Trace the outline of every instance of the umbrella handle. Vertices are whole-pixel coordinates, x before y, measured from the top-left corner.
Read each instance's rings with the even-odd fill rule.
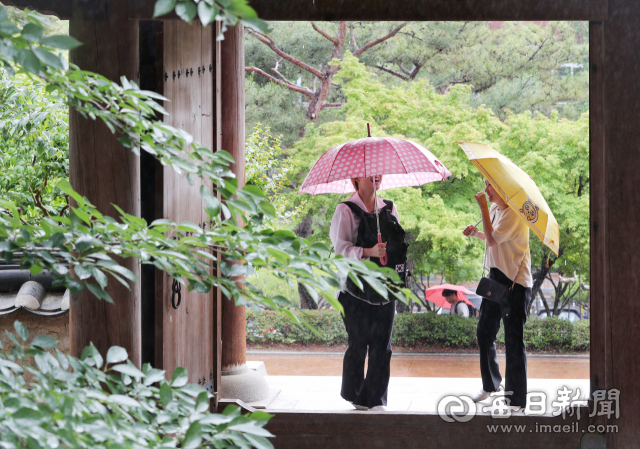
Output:
[[[388,260],[386,255],[382,257],[381,256],[380,261],[381,265],[386,266]],[[379,233],[378,236],[378,243],[382,243],[381,235]]]

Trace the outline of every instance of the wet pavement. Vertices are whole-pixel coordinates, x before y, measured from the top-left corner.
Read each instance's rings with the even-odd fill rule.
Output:
[[[263,408],[268,412],[289,411],[308,411],[325,412],[348,411],[355,413],[374,413],[365,411],[356,411],[352,405],[340,397],[341,378],[337,376],[287,376],[267,375],[266,380],[274,396]],[[481,388],[480,378],[443,378],[395,377],[391,376],[388,390],[388,401],[385,413],[402,412],[423,413],[434,414],[443,400],[463,404],[452,396],[471,396]],[[549,415],[559,412],[558,406],[553,406],[561,391],[569,391],[574,404],[584,405],[589,393],[589,379],[528,379],[528,392],[533,396],[530,400],[530,407],[542,406],[537,408],[537,415]],[[500,406],[498,400],[504,401],[504,392],[496,395],[476,404],[472,413],[477,415],[494,413],[494,409]]]
[[[476,378],[480,377],[478,354],[420,354],[394,353],[391,363],[391,377],[398,377]],[[263,361],[269,376],[341,376],[343,353],[317,353],[282,351],[250,350],[247,354],[247,361]],[[528,379],[589,379],[589,356],[564,356],[529,354],[527,363]],[[498,357],[501,373],[505,373],[505,356],[501,353]]]

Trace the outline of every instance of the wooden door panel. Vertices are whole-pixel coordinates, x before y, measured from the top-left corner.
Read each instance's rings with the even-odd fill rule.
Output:
[[[195,140],[211,148],[213,141],[211,112],[214,102],[212,84],[213,71],[202,71],[202,67],[208,68],[213,62],[212,27],[204,28],[196,21],[191,25],[178,21],[169,21],[164,23],[163,52],[164,71],[167,75],[164,92],[169,101],[164,104],[169,115],[163,120],[168,124],[189,132]],[[156,359],[169,375],[178,365],[187,368],[189,375],[189,382],[205,384],[213,380],[216,373],[214,358],[214,293],[200,294],[189,292],[184,285],[181,289],[181,303],[177,310],[173,308],[171,299],[173,279],[164,273],[158,273],[160,288],[156,295],[157,333]],[[178,223],[186,221],[201,225],[208,220],[203,210],[199,192],[201,181],[194,177],[194,184],[190,185],[186,177],[175,173],[171,168],[164,167],[162,177],[162,216]]]

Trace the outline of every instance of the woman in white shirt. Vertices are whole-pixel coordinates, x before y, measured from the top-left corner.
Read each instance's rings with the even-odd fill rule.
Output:
[[[387,402],[387,390],[390,376],[391,338],[395,313],[395,300],[387,301],[375,293],[360,290],[346,278],[342,291],[338,293],[338,298],[344,309],[343,319],[348,336],[348,348],[344,355],[341,396],[360,410],[383,410]],[[352,179],[356,193],[347,201],[352,204],[341,203],[337,207],[331,223],[330,235],[336,254],[359,260],[371,260],[377,263],[381,257],[386,256],[387,243],[379,243],[372,237],[373,231],[368,224],[375,215],[374,183],[372,176]],[[381,223],[390,221],[401,230],[395,205],[391,202],[377,198]],[[366,378],[364,376],[364,365],[368,352],[369,360]],[[375,176],[375,186],[379,187],[383,176]],[[367,224],[367,237],[363,241],[363,231]],[[365,224],[359,226],[364,218]]]
[[[481,239],[486,242],[485,265],[489,270],[489,277],[510,287],[515,284],[508,297],[509,316],[502,318],[501,307],[498,303],[482,298],[477,332],[483,388],[473,399],[477,402],[487,399],[491,393],[503,388],[500,384],[502,380],[497,359],[495,341],[502,319],[505,327],[506,373],[505,393],[513,410],[518,410],[526,406],[527,383],[526,374],[526,351],[523,339],[523,331],[527,315],[526,311],[531,298],[532,277],[530,267],[529,230],[527,224],[506,203],[489,183],[485,182],[485,192],[479,192],[475,197],[481,211],[484,232],[479,232],[475,226],[469,225],[464,229],[463,234]],[[493,204],[489,210],[485,193]]]

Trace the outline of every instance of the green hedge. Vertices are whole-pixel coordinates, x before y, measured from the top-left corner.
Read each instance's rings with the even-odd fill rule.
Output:
[[[336,310],[304,311],[308,321],[319,332],[320,338],[305,327],[296,326],[288,317],[276,312],[268,311],[255,312],[247,309],[247,342],[254,344],[270,344],[335,345],[346,344],[347,338],[342,319]],[[426,347],[430,346],[472,349],[477,347],[476,329],[477,319],[457,316],[424,313],[420,314],[396,314],[392,343],[397,346],[409,347],[414,346]],[[530,318],[527,322],[524,333],[527,348],[531,350],[567,352],[589,351],[589,320],[584,320],[574,323],[556,318],[542,319]],[[504,346],[504,331],[502,326],[496,341],[498,346]]]

